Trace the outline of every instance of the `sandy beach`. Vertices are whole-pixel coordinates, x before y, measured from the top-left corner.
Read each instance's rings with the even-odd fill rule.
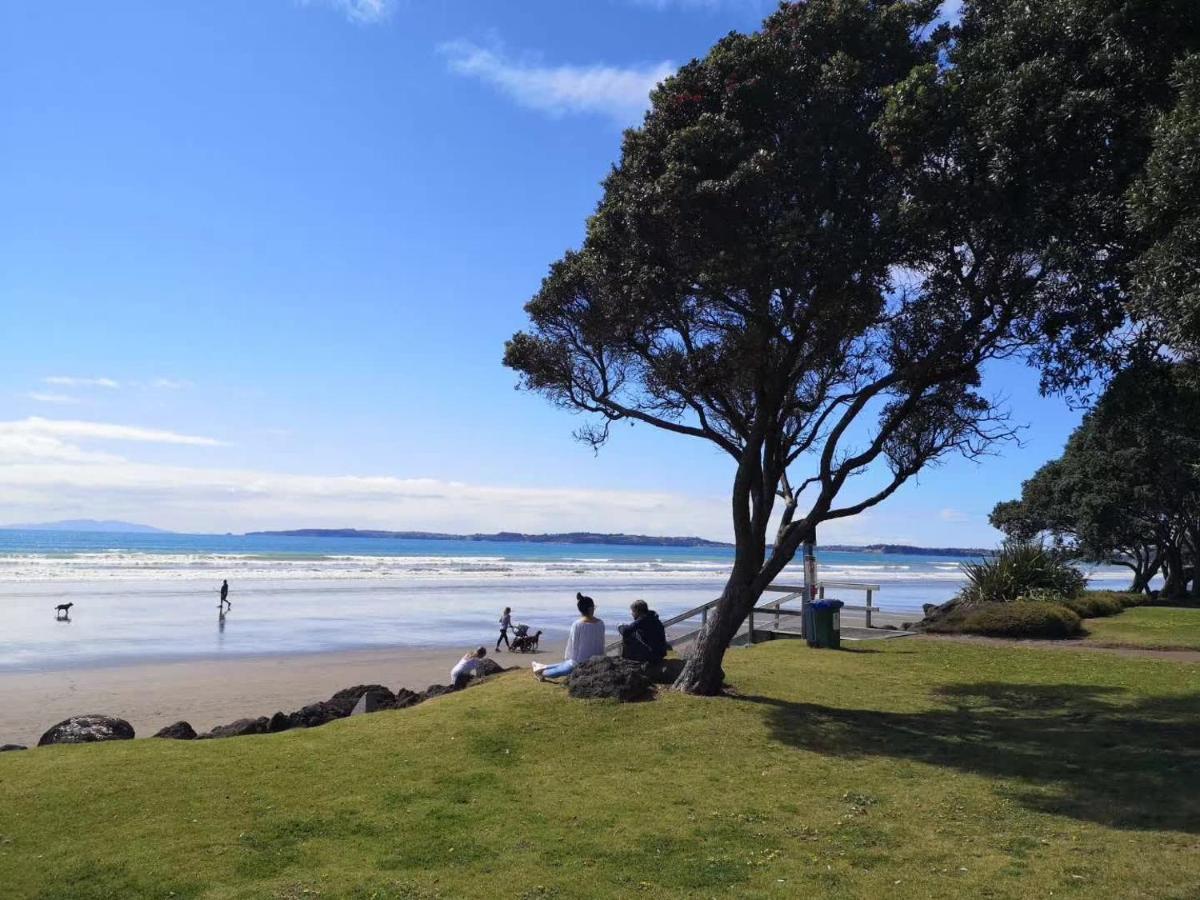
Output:
[[[100,712],[129,720],[139,737],[149,737],[165,725],[185,718],[199,731],[240,718],[269,715],[278,710],[288,712],[315,701],[326,699],[339,689],[368,682],[415,689],[447,681],[449,670],[462,652],[450,647],[359,651],[63,669],[39,672],[0,673],[0,742],[33,746],[48,727],[72,715]],[[537,654],[501,653],[492,656],[503,665],[527,667],[532,660],[549,661],[561,658],[562,644],[545,644]]]

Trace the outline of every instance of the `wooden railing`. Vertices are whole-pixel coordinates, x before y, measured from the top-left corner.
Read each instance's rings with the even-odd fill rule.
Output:
[[[804,588],[799,586],[773,584],[764,589],[764,593],[782,593],[786,595],[755,607],[749,613],[747,623],[750,639],[749,643],[753,643],[755,613],[773,615],[775,629],[779,628],[781,618],[785,616],[802,616],[803,609],[784,609],[782,604],[798,599],[803,600]],[[864,612],[866,628],[872,628],[872,613],[882,611],[872,603],[874,595],[881,590],[881,585],[850,582],[825,581],[817,584],[817,599],[827,599],[826,589],[865,591],[866,595],[865,605],[844,604],[841,609]],[[707,621],[708,612],[720,601],[716,598],[663,621],[664,630],[699,616],[699,628],[703,628]],[[605,647],[606,654],[621,650],[622,640],[616,640]],[[691,637],[695,631],[674,639],[678,642]]]

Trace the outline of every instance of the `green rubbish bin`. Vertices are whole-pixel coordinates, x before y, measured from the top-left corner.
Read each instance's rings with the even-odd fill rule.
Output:
[[[811,629],[808,634],[807,641],[809,646],[821,648],[840,648],[840,610],[844,604],[838,600],[819,600],[809,604]]]

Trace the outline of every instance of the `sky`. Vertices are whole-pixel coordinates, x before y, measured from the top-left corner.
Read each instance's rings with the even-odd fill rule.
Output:
[[[514,390],[515,378],[500,362],[505,340],[524,325],[523,308],[552,261],[579,242],[625,128],[638,123],[652,85],[731,30],[752,30],[771,6],[757,0],[438,0],[214,0],[176,5],[153,0],[68,0],[52,4],[10,3],[0,7],[0,383],[0,524],[82,517],[123,519],[184,531],[225,533],[267,528],[344,527],[478,531],[617,531],[729,538],[730,460],[704,443],[642,427],[620,428],[598,455],[571,437],[579,421],[539,397]],[[1035,374],[1015,363],[989,371],[987,391],[1006,396],[1024,441],[980,462],[949,460],[865,515],[823,527],[821,541],[977,546],[995,543],[986,513],[1060,449],[1080,415],[1061,400],[1038,397]]]

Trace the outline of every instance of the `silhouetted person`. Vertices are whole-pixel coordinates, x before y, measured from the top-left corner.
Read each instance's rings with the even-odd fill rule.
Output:
[[[656,612],[650,609],[645,601],[639,599],[631,605],[633,623],[617,626],[622,638],[622,658],[652,663],[659,663],[666,657],[667,647],[665,629]]]
[[[220,590],[219,611],[222,616],[231,609],[231,603],[228,599],[229,588],[227,580],[224,579]]]

